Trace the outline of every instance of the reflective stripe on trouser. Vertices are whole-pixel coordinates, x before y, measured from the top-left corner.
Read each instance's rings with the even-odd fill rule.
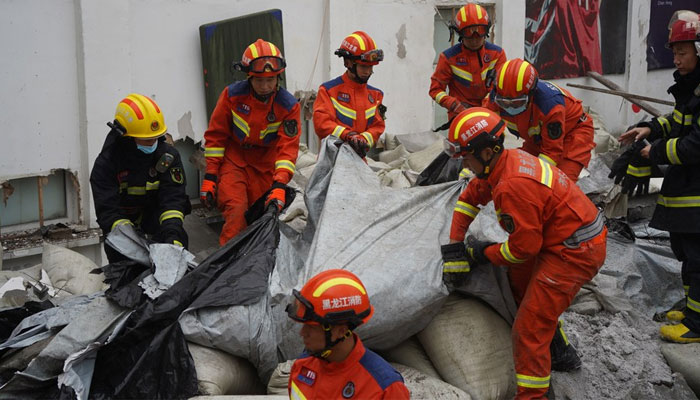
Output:
[[[516,399],[539,399],[548,391],[551,368],[550,344],[558,324],[558,318],[568,307],[583,284],[591,280],[605,260],[607,229],[590,241],[582,243],[579,248],[570,249],[560,244],[542,250],[540,254],[523,264],[509,267],[509,279],[514,296],[519,305],[512,329],[512,336],[516,378],[518,385]]]
[[[682,262],[681,274],[683,286],[687,286],[686,297],[686,309],[684,312],[685,318],[682,323],[694,332],[700,333],[700,233],[681,233],[671,232],[670,235],[672,249],[676,258]]]
[[[241,231],[247,227],[244,214],[253,203],[271,187],[273,172],[271,167],[269,171],[261,172],[250,166],[242,168],[225,160],[221,167],[217,195],[217,204],[223,215],[225,220],[219,239],[222,246]]]

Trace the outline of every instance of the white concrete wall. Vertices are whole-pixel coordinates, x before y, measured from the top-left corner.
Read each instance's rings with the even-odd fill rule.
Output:
[[[0,4],[0,45],[4,64],[0,71],[2,140],[0,147],[0,180],[47,173],[54,168],[66,168],[77,172],[82,192],[81,206],[83,218],[95,225],[91,199],[87,194],[89,171],[101,147],[118,100],[134,90],[154,97],[163,110],[170,133],[177,139],[188,135],[199,141],[207,127],[198,28],[202,24],[275,8],[282,9],[286,57],[288,62],[287,86],[290,91],[316,89],[319,84],[342,73],[342,61],[332,54],[344,36],[355,30],[366,30],[385,51],[385,61],[376,67],[370,83],[384,90],[388,112],[387,133],[409,133],[427,131],[432,125],[431,101],[427,94],[434,56],[433,41],[434,5],[459,5],[463,3],[449,0],[294,0],[2,0]],[[631,68],[627,75],[610,77],[623,87],[640,94],[666,98],[665,89],[671,82],[671,70],[647,73],[642,66],[647,27],[641,22],[631,30]],[[510,57],[523,57],[525,2],[508,0],[493,0],[497,27],[494,42],[502,46]],[[602,114],[610,130],[638,121],[639,116],[626,111],[630,105],[619,98],[571,90]],[[645,0],[631,0],[629,21],[636,21],[649,13]],[[586,78],[570,80],[593,84]]]

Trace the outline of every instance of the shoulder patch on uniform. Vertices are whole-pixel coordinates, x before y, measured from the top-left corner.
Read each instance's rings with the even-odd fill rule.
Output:
[[[558,122],[554,122],[547,124],[547,129],[549,138],[553,140],[559,139],[561,137],[563,129],[561,123],[561,122],[556,121]]]
[[[402,376],[386,361],[378,355],[367,348],[364,355],[360,360],[360,363],[375,380],[382,390],[386,389],[390,385],[398,381],[403,382]]]
[[[172,167],[174,168],[170,168],[170,174],[173,182],[180,184],[184,183],[184,176],[182,172],[182,169],[178,167]]]
[[[289,137],[295,137],[298,133],[298,125],[296,120],[292,119],[293,120],[285,120],[283,123],[284,133]]]
[[[449,58],[453,57],[461,52],[462,48],[461,43],[457,43],[457,44],[449,48],[444,51],[443,52],[446,58],[450,59]]]
[[[283,107],[288,111],[290,111],[298,101],[295,97],[284,88],[280,88],[275,98],[275,102]]]
[[[232,83],[227,87],[228,93],[228,97],[232,97],[237,96],[248,94],[250,90],[249,84],[247,80],[243,80],[245,81],[240,81]]]
[[[343,83],[342,77],[338,77],[334,79],[326,82],[321,85],[322,86],[327,90],[329,90],[336,86],[337,86]]]
[[[511,233],[515,230],[515,224],[514,220],[512,216],[508,214],[502,214],[501,213],[500,218],[501,225],[506,232]]]

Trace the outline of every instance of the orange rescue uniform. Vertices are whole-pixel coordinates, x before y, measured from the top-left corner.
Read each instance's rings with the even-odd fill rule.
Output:
[[[218,179],[217,204],[226,219],[220,237],[220,244],[223,245],[247,226],[244,215],[245,211],[270,188],[274,180],[287,185],[295,171],[295,163],[298,153],[300,126],[300,108],[296,99],[282,87],[266,103],[254,97],[248,80],[234,83],[223,90],[211,116],[208,129],[204,135],[205,141],[206,173],[216,175]]]
[[[584,112],[580,100],[574,97],[566,90],[546,81],[540,80],[537,85],[530,93],[531,97],[527,109],[518,115],[512,116],[503,111],[493,100],[496,92],[492,92],[486,107],[498,113],[506,123],[509,131],[517,136],[522,137],[524,141],[522,149],[559,168],[571,179],[576,183],[581,170],[588,165],[591,158],[591,150],[595,147],[593,122],[588,114]]]
[[[344,140],[349,132],[356,132],[364,136],[371,149],[375,145],[384,131],[385,127],[384,119],[381,111],[383,96],[382,91],[370,85],[358,83],[351,80],[347,73],[323,84],[319,88],[313,111],[313,121],[316,134],[322,139],[332,134]]]
[[[598,209],[566,175],[557,168],[521,150],[504,150],[487,179],[473,179],[461,194],[454,210],[450,236],[452,240],[463,241],[469,226],[479,212],[478,206],[493,200],[499,224],[510,234],[505,242],[488,246],[484,253],[492,264],[507,266],[511,288],[519,306],[512,329],[516,377],[518,388],[517,399],[541,398],[549,388],[551,362],[550,344],[558,323],[558,318],[568,307],[582,285],[593,278],[605,260],[607,232]],[[579,243],[571,239],[586,237]]]
[[[346,359],[341,362],[330,362],[305,354],[295,361],[291,370],[288,388],[290,399],[368,399],[410,399],[410,393],[404,384],[402,376],[385,360],[370,350],[365,348],[358,336],[354,334],[355,346]]]
[[[429,93],[430,97],[438,104],[448,109],[448,119],[452,119],[457,113],[450,111],[456,101],[462,103],[465,107],[476,106],[481,106],[484,99],[490,90],[485,83],[489,71],[496,70],[506,61],[505,51],[498,46],[485,41],[484,47],[476,51],[469,50],[459,43],[440,53],[435,71],[431,77],[431,83]],[[449,89],[449,94],[444,90]]]

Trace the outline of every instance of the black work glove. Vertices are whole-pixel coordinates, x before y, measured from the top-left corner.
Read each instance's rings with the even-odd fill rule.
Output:
[[[632,146],[615,159],[611,167],[611,171],[608,177],[615,180],[614,181],[615,184],[619,184],[626,175],[628,166],[630,162],[634,155],[634,149]]]
[[[466,247],[463,242],[459,242],[441,246],[441,250],[443,261],[443,281],[447,286],[457,287],[464,283],[470,271],[469,257],[468,256]]]
[[[165,220],[161,226],[158,233],[154,239],[157,242],[161,243],[174,244],[186,248],[188,247],[188,236],[184,229],[179,219],[172,218],[174,219]]]
[[[490,263],[490,260],[485,256],[484,252],[487,247],[496,243],[492,242],[484,241],[477,240],[474,236],[468,236],[467,239],[467,254],[469,258],[469,261],[472,266],[482,265]]]
[[[369,144],[365,138],[361,134],[357,133],[353,133],[347,136],[347,142],[360,157],[364,158],[369,150]]]
[[[637,153],[632,158],[628,165],[625,175],[622,180],[622,194],[637,195],[648,194],[650,178],[652,174],[652,164],[650,160],[641,156]]]

